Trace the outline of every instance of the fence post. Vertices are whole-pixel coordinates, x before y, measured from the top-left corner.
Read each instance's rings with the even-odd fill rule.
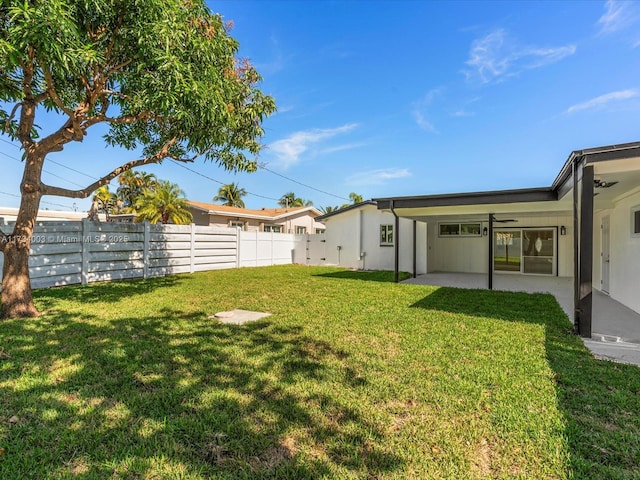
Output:
[[[259,232],[260,231],[256,230],[255,241],[255,266],[259,266],[258,258],[259,254]]]
[[[144,243],[143,252],[143,261],[144,265],[143,270],[143,278],[146,279],[149,277],[149,271],[150,249],[150,223],[147,219],[143,224],[143,232],[144,236],[143,239]]]
[[[191,229],[190,234],[190,273],[194,273],[195,269],[195,249],[196,245],[195,224],[193,223],[189,225]]]
[[[236,237],[236,268],[240,268],[241,264],[241,260],[240,256],[241,252],[241,230],[238,228],[235,229]]]
[[[91,231],[91,224],[88,218],[83,218],[81,224],[81,284],[85,286],[88,282],[89,266],[89,254],[90,256],[89,247],[90,243],[89,238]]]

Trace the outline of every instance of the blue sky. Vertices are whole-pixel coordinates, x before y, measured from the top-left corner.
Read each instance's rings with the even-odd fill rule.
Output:
[[[209,2],[210,8],[235,24],[231,33],[240,43],[240,56],[249,58],[263,76],[262,90],[276,97],[278,112],[266,120],[261,161],[271,170],[301,183],[295,183],[264,169],[252,174],[225,172],[214,164],[198,162],[188,167],[221,182],[237,182],[252,194],[244,198],[248,208],[272,207],[289,190],[319,206],[343,204],[350,191],[362,194],[365,198],[548,186],[572,150],[640,140],[640,2],[573,2],[335,1],[240,1]],[[47,182],[71,188],[103,174],[127,160],[136,158],[135,153],[103,147],[99,131],[92,131],[82,145],[72,145],[49,159],[85,173],[85,177],[50,161],[45,165]],[[179,184],[191,200],[210,202],[220,184],[167,162],[144,169]],[[6,167],[0,178],[0,206],[18,206],[18,198],[5,195],[19,193],[20,164],[5,155],[19,157],[19,150],[0,141],[0,159]],[[52,203],[71,207],[75,200],[45,196],[43,207],[56,208]],[[88,209],[88,200],[74,202],[81,209]]]

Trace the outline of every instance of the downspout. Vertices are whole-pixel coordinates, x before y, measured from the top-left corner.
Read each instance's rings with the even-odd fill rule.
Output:
[[[360,208],[359,215],[359,257],[362,262],[362,270],[365,270],[365,253],[363,248],[364,244],[364,220],[363,222],[364,211]]]
[[[399,282],[399,218],[395,211],[394,206],[394,202],[393,198],[390,202],[390,209],[395,218],[394,233],[395,238],[394,239],[394,282],[397,283]]]

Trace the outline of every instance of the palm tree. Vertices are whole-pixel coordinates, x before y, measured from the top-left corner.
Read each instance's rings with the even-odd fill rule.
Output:
[[[125,213],[130,213],[134,211],[137,200],[143,193],[145,189],[153,190],[158,183],[157,177],[153,174],[142,171],[127,170],[118,176],[119,187],[117,189],[116,194],[122,206],[121,210]]]
[[[293,207],[312,206],[313,202],[310,200],[305,200],[301,198],[296,196],[294,192],[288,192],[281,197],[278,203],[281,207],[288,208]]]
[[[354,192],[349,193],[349,198],[351,201],[351,203],[346,203],[342,205],[339,207],[340,209],[348,207],[351,205],[354,205],[363,202],[363,196]]]
[[[213,201],[223,201],[222,205],[241,208],[245,207],[244,200],[243,202],[242,197],[247,195],[245,188],[240,188],[237,183],[231,183],[222,185],[219,190],[217,195],[213,197]]]
[[[116,195],[110,191],[108,185],[104,185],[98,188],[94,193],[92,200],[92,210],[98,213],[104,213],[108,219],[109,215],[115,213],[117,202]]]
[[[320,213],[326,214],[334,212],[340,209],[342,207],[334,206],[329,206],[325,207],[321,207],[318,209],[322,212]]]
[[[160,222],[165,225],[170,222],[176,224],[189,224],[192,220],[192,215],[189,210],[187,201],[184,197],[184,193],[179,186],[168,181],[158,181],[154,190],[148,188],[143,191],[142,195],[138,197],[135,207],[137,214],[136,221],[142,221],[147,220],[154,224]]]
[[[363,202],[363,196],[354,192],[351,192],[349,195],[349,199],[351,200],[352,204],[355,204]]]

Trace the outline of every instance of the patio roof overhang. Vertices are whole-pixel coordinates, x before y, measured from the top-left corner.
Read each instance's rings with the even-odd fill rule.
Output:
[[[492,239],[493,225],[497,215],[508,214],[533,215],[565,212],[573,215],[574,231],[574,298],[576,331],[586,337],[591,337],[591,289],[593,262],[593,219],[595,210],[609,208],[620,198],[640,190],[640,142],[572,151],[550,187],[449,194],[375,198],[379,210],[389,210],[396,216],[396,230],[399,216],[416,220],[425,220],[446,216],[486,216],[488,223],[488,237]],[[492,285],[492,245],[489,241],[489,289]],[[398,232],[396,236],[396,280],[398,277],[398,257],[399,243]],[[595,188],[602,186],[602,181],[617,184],[614,188]]]

